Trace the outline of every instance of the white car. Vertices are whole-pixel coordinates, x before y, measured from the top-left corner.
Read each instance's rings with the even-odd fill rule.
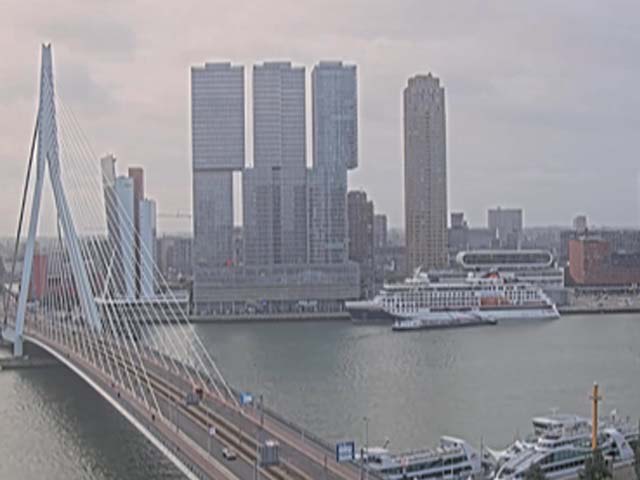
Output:
[[[237,457],[237,455],[235,451],[229,448],[223,448],[222,450],[222,454],[225,459],[229,461],[234,461]]]

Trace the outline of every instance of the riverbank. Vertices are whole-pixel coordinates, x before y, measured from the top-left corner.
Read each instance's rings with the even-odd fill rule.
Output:
[[[293,313],[255,314],[217,315],[190,315],[189,320],[193,323],[269,323],[281,322],[342,321],[351,321],[351,315],[346,311],[341,312],[297,312]]]
[[[566,306],[562,307],[558,307],[558,310],[561,315],[587,315],[610,314],[627,314],[640,313],[640,307],[579,307]]]

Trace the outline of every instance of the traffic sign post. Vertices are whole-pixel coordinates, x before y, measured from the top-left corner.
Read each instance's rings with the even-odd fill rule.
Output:
[[[336,444],[336,461],[339,463],[351,461],[355,459],[355,441],[347,441]]]

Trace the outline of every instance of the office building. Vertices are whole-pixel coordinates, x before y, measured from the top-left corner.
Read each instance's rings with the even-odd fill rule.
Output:
[[[268,62],[253,67],[253,123],[254,157],[253,168],[245,170],[243,177],[243,220],[245,247],[245,265],[306,264],[308,259],[307,181],[305,123],[305,67],[294,67],[288,62]]]
[[[588,228],[588,224],[586,215],[577,215],[573,220],[572,225],[573,223],[573,229],[580,234],[585,234]]]
[[[615,250],[610,242],[599,236],[590,234],[569,240],[569,271],[571,282],[576,286],[589,286],[593,287],[600,286],[637,286],[640,282],[640,250]]]
[[[496,236],[499,248],[512,249],[517,249],[521,247],[523,227],[523,213],[522,209],[502,208],[497,206],[497,209],[488,209],[488,228],[496,232]]]
[[[310,263],[344,263],[348,257],[346,205],[347,191],[347,170],[356,168],[358,163],[358,143],[357,88],[356,66],[352,65],[344,65],[340,62],[321,62],[312,70],[313,168],[309,175],[309,243]]]
[[[135,277],[135,228],[133,223],[134,213],[134,184],[133,179],[123,176],[118,176],[115,180],[114,189],[117,205],[118,252],[120,257],[122,271],[112,271],[112,277],[117,283],[120,289],[120,293],[124,298],[131,299],[136,298]]]
[[[374,245],[374,207],[373,202],[369,201],[365,192],[361,191],[349,191],[347,200],[348,210],[349,246],[349,259],[357,263],[360,268],[360,286],[361,298],[370,298],[374,296],[376,292],[375,287],[375,268]]]
[[[142,168],[138,167],[129,167],[128,172],[128,176],[133,180],[134,208],[133,221],[135,232],[135,250],[134,254],[135,264],[135,277],[136,295],[140,297],[141,287],[141,263],[142,257],[141,253],[140,238],[141,232],[139,227],[140,225],[140,203],[144,198],[144,173]]]
[[[198,315],[267,315],[298,314],[304,312],[336,312],[344,309],[344,300],[357,298],[359,294],[359,265],[347,260],[346,203],[346,169],[357,162],[357,140],[340,139],[339,130],[345,133],[349,128],[356,129],[355,106],[349,107],[352,117],[348,125],[336,125],[330,111],[343,116],[347,97],[355,101],[354,91],[348,95],[323,76],[313,89],[334,89],[341,100],[332,100],[317,111],[322,119],[313,121],[319,132],[317,137],[328,143],[339,142],[341,152],[330,148],[317,156],[318,164],[327,165],[321,175],[315,175],[308,169],[306,154],[305,69],[286,62],[267,62],[253,67],[253,165],[242,172],[243,226],[231,234],[231,261],[223,268],[202,270],[198,265],[199,260],[195,257],[194,306]],[[333,232],[332,237],[318,236],[324,243],[323,249],[333,254],[313,256],[310,252],[310,230],[317,227],[319,232],[325,227]],[[318,209],[330,204],[334,218],[316,222],[310,221],[310,201],[311,197],[320,199]],[[325,68],[342,72],[337,63]],[[356,150],[348,154],[341,151],[349,147]],[[337,193],[327,188],[338,186]],[[355,68],[343,67],[355,74]]]
[[[448,230],[448,251],[450,264],[454,265],[456,256],[460,251],[497,248],[496,231],[485,227],[470,227],[464,217],[464,213],[460,212],[451,213],[451,225]]]
[[[384,214],[374,214],[374,247],[376,250],[385,248],[387,245],[387,216]]]
[[[170,235],[164,235],[157,240],[157,245],[156,256],[158,265],[163,277],[172,282],[184,279],[192,275],[192,238],[188,236]]]
[[[210,271],[228,266],[232,260],[233,254],[232,240],[233,228],[233,172],[244,169],[245,159],[245,111],[244,88],[244,66],[234,66],[229,63],[208,63],[191,69],[191,122],[192,144],[193,194],[194,262],[196,283],[200,274],[207,275]]]
[[[155,294],[155,269],[156,247],[157,230],[156,229],[156,206],[155,201],[147,199],[142,199],[139,203],[139,220],[138,229],[140,233],[139,239],[140,249],[140,290],[139,297],[144,298],[152,298]]]
[[[437,78],[429,74],[410,78],[404,92],[404,197],[407,264],[409,273],[418,267],[426,269],[445,267],[447,263],[447,187],[445,101],[444,89]]]

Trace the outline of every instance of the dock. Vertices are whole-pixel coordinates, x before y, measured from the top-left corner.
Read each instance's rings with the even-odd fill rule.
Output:
[[[27,369],[34,368],[39,368],[61,366],[59,362],[53,358],[49,357],[32,356],[25,356],[21,357],[0,357],[0,371],[7,370]]]

